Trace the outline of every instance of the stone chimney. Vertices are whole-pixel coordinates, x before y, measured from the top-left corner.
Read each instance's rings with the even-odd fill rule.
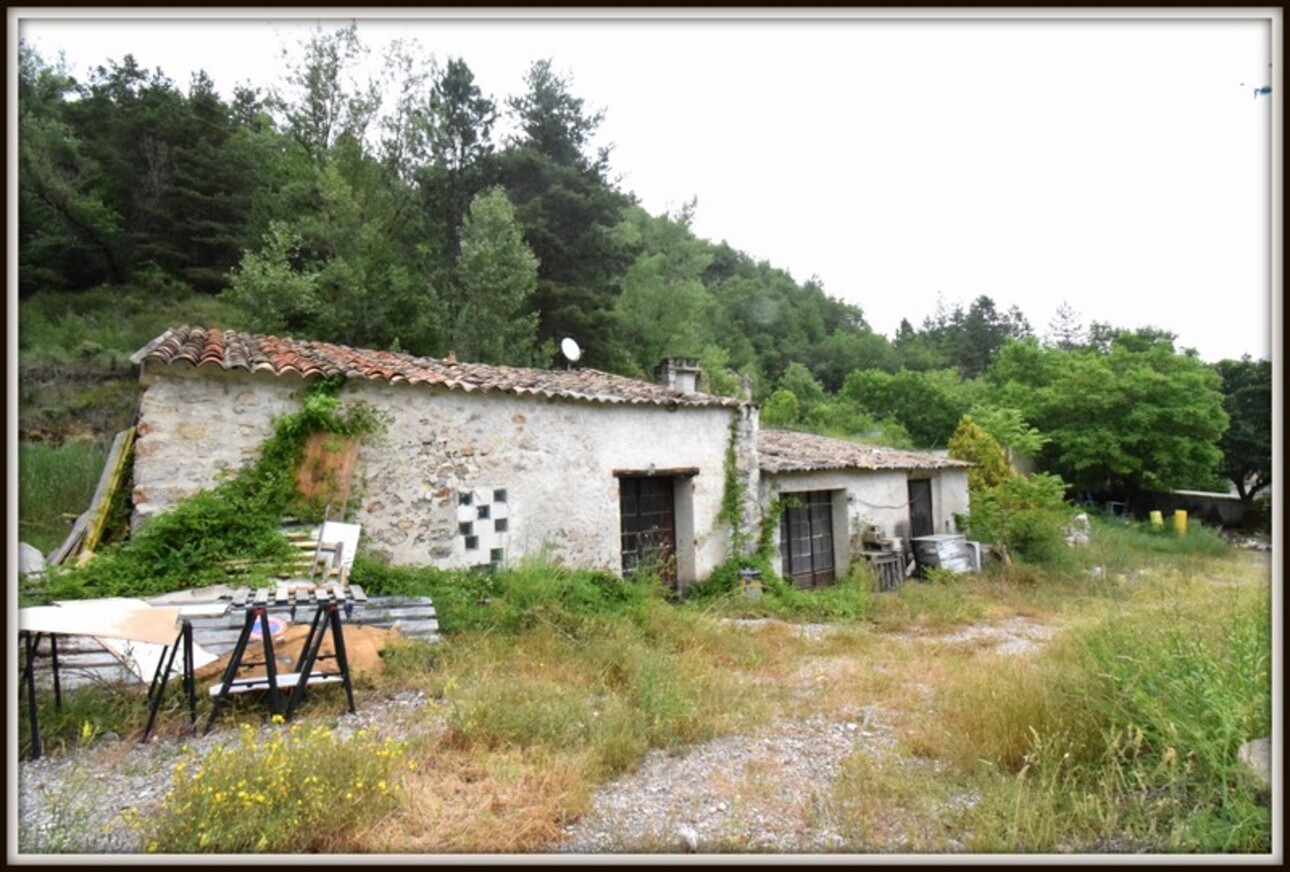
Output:
[[[664,387],[687,394],[697,392],[700,388],[702,372],[698,359],[688,358],[664,358],[655,369],[656,383]]]

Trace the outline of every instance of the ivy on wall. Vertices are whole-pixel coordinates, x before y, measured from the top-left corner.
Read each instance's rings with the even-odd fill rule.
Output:
[[[145,596],[228,581],[228,561],[249,561],[267,576],[285,567],[296,551],[281,531],[284,516],[293,515],[303,520],[319,520],[319,508],[299,498],[295,477],[308,440],[318,432],[359,439],[384,427],[384,415],[365,401],[340,402],[343,377],[316,381],[304,389],[300,411],[275,419],[273,434],[264,442],[256,462],[227,476],[214,487],[182,500],[172,509],[149,520],[135,537],[112,546],[79,567],[52,567],[36,597],[46,600],[115,596]]]

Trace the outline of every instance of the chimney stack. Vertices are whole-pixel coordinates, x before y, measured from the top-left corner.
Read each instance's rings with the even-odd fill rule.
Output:
[[[664,358],[655,369],[656,383],[662,386],[685,394],[697,392],[701,384],[702,372],[698,359],[688,358]]]

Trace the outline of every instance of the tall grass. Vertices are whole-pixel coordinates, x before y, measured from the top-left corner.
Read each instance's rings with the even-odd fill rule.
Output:
[[[87,510],[106,461],[107,445],[102,442],[70,442],[57,446],[40,443],[20,443],[18,456],[19,476],[19,538],[46,553],[61,544],[70,530],[70,522],[63,515],[77,516]]]
[[[376,840],[385,851],[531,851],[558,837],[563,823],[585,811],[596,783],[636,766],[651,748],[673,749],[756,726],[772,714],[776,695],[746,678],[764,666],[768,657],[754,634],[729,632],[702,610],[667,603],[662,585],[535,564],[521,569],[458,576],[471,584],[473,600],[460,599],[444,613],[458,626],[432,648],[403,646],[387,659],[383,682],[421,685],[433,700],[447,727],[417,758],[418,775],[410,787],[404,815]],[[383,584],[410,583],[409,574],[382,575]]]
[[[696,612],[678,610],[659,599],[644,604],[633,618],[577,618],[548,607],[537,624],[513,633],[475,632],[447,640],[441,661],[443,676],[437,691],[451,707],[451,744],[491,750],[518,748],[584,752],[594,780],[630,767],[651,747],[668,748],[698,742],[746,725],[765,712],[762,697],[736,680],[740,664],[756,663],[754,639],[722,632],[716,623]]]
[[[1236,762],[1241,742],[1269,734],[1271,725],[1270,614],[1266,586],[1219,585],[1173,573],[1150,582],[1033,662],[992,662],[949,692],[940,729],[922,733],[923,752],[949,761],[961,771],[983,768],[998,780],[974,820],[977,849],[1001,851],[1124,850],[1207,852],[1261,852],[1270,849],[1270,810],[1260,803],[1258,787]]]

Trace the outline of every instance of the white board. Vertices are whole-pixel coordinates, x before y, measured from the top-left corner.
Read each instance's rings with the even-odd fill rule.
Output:
[[[65,634],[91,636],[142,681],[151,682],[161,664],[163,653],[169,656],[165,649],[176,642],[180,633],[179,622],[183,609],[176,607],[154,607],[140,599],[122,598],[104,598],[88,600],[59,601],[54,610],[63,613],[45,616],[55,625],[69,628],[52,631]],[[193,670],[217,661],[217,655],[193,643]],[[176,655],[171,674],[182,674],[182,655]]]

